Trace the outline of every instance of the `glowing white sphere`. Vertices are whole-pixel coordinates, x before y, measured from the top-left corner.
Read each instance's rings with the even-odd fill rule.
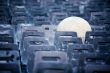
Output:
[[[64,31],[69,32],[70,31],[77,32],[78,37],[82,38],[83,42],[85,39],[85,35],[87,31],[92,31],[90,24],[85,20],[82,18],[73,16],[71,17],[66,18],[59,23],[57,29],[57,31]]]

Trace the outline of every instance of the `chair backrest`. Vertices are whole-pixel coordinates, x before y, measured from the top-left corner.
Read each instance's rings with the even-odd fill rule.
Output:
[[[13,29],[11,25],[7,24],[3,25],[4,24],[0,24],[0,30],[12,30]]]
[[[95,37],[109,37],[110,35],[110,33],[106,31],[99,31],[95,32],[96,31],[92,32],[86,32],[86,37],[85,41],[88,41],[88,39],[91,39]]]
[[[0,42],[3,42],[14,43],[14,32],[12,26],[8,24],[7,25],[5,24],[3,25],[2,23],[0,26]]]
[[[81,38],[75,37],[60,37],[57,39],[57,43],[55,44],[58,48],[63,49],[65,49],[66,50],[68,45],[71,44],[79,44],[77,43],[82,44],[82,42]]]
[[[49,45],[47,40],[43,37],[39,37],[31,36],[27,36],[29,37],[25,37],[23,43],[22,54],[22,58],[24,62],[25,60],[27,64],[27,57],[28,55],[27,50],[28,52],[31,48],[29,50],[29,46],[32,45],[41,45],[41,46],[45,45]]]
[[[31,57],[32,58],[33,56],[32,55],[34,55],[37,51],[56,51],[56,49],[55,46],[50,46],[50,45],[30,45],[27,50],[26,53],[27,53],[27,56],[29,58]],[[30,62],[28,61],[28,62]],[[29,60],[29,59],[28,59]],[[30,63],[29,64],[30,64]]]
[[[13,43],[14,43],[14,40],[12,36],[0,36],[0,42]]]
[[[20,57],[18,47],[16,44],[8,43],[9,44],[5,43],[1,43],[0,46],[1,46],[0,49],[0,62],[4,62],[2,61],[7,62],[11,62],[9,63],[13,62],[16,63],[20,63]]]
[[[4,51],[13,50],[18,50],[17,45],[12,43],[0,43],[0,50],[6,50]]]
[[[103,45],[98,45],[99,51],[103,53],[110,53],[110,44],[107,44]]]
[[[0,36],[3,36],[1,35],[6,36],[10,36],[14,37],[14,33],[13,30],[1,30],[0,32]]]
[[[43,29],[42,31],[41,27],[31,26],[24,26],[22,30],[22,35],[23,33],[22,38],[29,36],[28,35],[34,36],[34,35],[42,37],[43,35],[44,37]]]
[[[92,39],[88,39],[88,42],[95,45],[93,46],[96,48],[97,48],[99,44],[100,45],[109,45],[110,43],[110,37],[105,37],[107,38],[101,37],[96,37]]]
[[[20,42],[21,40],[21,48],[23,48],[23,42],[25,37],[33,36],[38,37],[44,37],[45,35],[43,31],[42,32],[41,28],[37,27],[39,28],[31,26],[30,28],[30,26],[26,26],[26,28],[25,26],[22,32],[22,36]]]
[[[34,63],[33,61],[33,64],[31,64],[31,69],[30,69],[33,73],[37,73],[35,72],[39,73],[41,70],[45,70],[43,71],[47,70],[47,71],[51,69],[53,70],[52,73],[53,71],[58,72],[58,73],[63,71],[64,73],[68,73],[69,72],[68,69],[70,68],[68,64],[68,58],[66,53],[65,52],[57,51],[38,51],[35,53],[35,57],[33,59]],[[52,71],[47,72],[49,73]],[[38,66],[41,65],[41,67]],[[40,72],[43,73],[45,72]]]
[[[85,67],[85,73],[96,73],[94,72],[101,73],[109,73],[110,71],[110,65],[102,65],[98,64],[100,65],[94,64],[87,64]]]
[[[20,59],[19,50],[17,45],[12,43],[0,43],[0,73],[21,73],[20,64]]]
[[[75,32],[63,32],[59,31],[55,33],[55,35],[54,44],[57,45],[58,43],[58,38],[62,36],[63,37],[77,37],[77,33]]]
[[[75,58],[75,62],[78,62],[75,64],[79,63],[77,64],[82,65],[84,64],[85,55],[88,55],[90,53],[94,53],[95,50],[93,44],[71,44],[69,45],[68,46],[67,52],[70,60],[71,62],[73,58],[74,60]]]
[[[89,51],[87,52],[92,51],[94,51],[94,47],[93,44],[73,44],[68,46],[68,50],[71,50],[69,51],[74,53],[74,51]]]
[[[15,63],[0,63],[0,73],[3,73],[1,72],[6,73],[21,73],[19,65]]]

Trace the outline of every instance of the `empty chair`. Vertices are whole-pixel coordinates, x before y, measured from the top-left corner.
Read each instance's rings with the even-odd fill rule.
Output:
[[[49,3],[53,3],[55,1],[53,0],[48,0],[46,1],[42,0],[37,1],[40,2],[42,7],[49,6],[48,5]],[[49,7],[47,7],[47,8],[48,8]]]
[[[87,72],[92,73],[96,72],[99,73],[109,73],[110,71],[109,69],[110,67],[109,68],[110,62],[110,54],[96,53],[89,53],[85,55],[85,63],[83,67],[84,67],[85,73],[89,73]]]
[[[57,43],[58,37],[62,36],[67,37],[77,37],[77,33],[75,32],[67,32],[61,31],[57,31],[55,34],[55,42],[53,43]]]
[[[11,21],[12,23],[17,25],[18,24],[24,24],[22,23],[26,24],[24,23],[29,23],[29,18],[26,16],[19,16],[17,17],[13,17]]]
[[[62,20],[68,16],[67,13],[63,12],[55,12],[53,13],[52,14],[52,24],[55,25],[56,25]]]
[[[14,0],[10,0],[9,4],[10,2],[10,4],[14,6],[15,5],[23,5],[23,1],[21,0],[18,1]],[[12,3],[13,4],[11,4],[11,3]]]
[[[24,26],[24,30],[23,28],[21,34],[22,34],[20,40],[21,44],[21,48],[23,48],[23,44],[24,38],[30,36],[43,37],[45,36],[44,32],[40,29],[42,28],[30,26],[26,26],[25,28]]]
[[[108,44],[109,45],[106,44],[104,45],[98,45],[99,52],[104,53],[110,53],[110,45]]]
[[[45,24],[47,23],[45,22],[49,22],[49,20],[48,16],[34,16],[33,21],[34,19],[35,26],[39,26]]]
[[[6,30],[4,29],[8,30],[12,30],[13,29],[11,25],[9,24],[0,24],[0,30]]]
[[[15,7],[14,5],[13,12],[15,11],[16,13],[16,11],[19,12],[24,11],[26,9],[24,5],[18,6],[17,4]]]
[[[68,13],[69,16],[79,16],[80,14],[79,6],[73,6],[73,8],[66,9]]]
[[[58,48],[58,45],[59,39],[57,38],[61,37],[65,37],[66,38],[67,36],[69,42],[70,39],[68,37],[77,37],[77,33],[75,32],[69,32],[59,31],[55,33],[54,45],[55,44]],[[60,44],[60,46],[61,46],[61,45]]]
[[[42,7],[32,6],[33,7],[29,10],[31,14],[33,17],[38,16],[48,16],[46,11],[47,10]]]
[[[13,18],[14,18],[22,16],[26,17],[27,16],[29,15],[25,12],[14,12],[13,15],[14,13]]]
[[[67,46],[70,44],[74,44],[78,43],[81,44],[82,42],[81,38],[73,37],[59,37],[56,41],[58,42],[54,44],[60,49],[62,50],[64,50],[62,49],[67,50]]]
[[[73,3],[69,2],[65,2],[67,1],[63,2],[63,4],[66,8],[73,7]]]
[[[1,30],[0,33],[0,42],[1,42],[14,43],[14,34],[12,30]]]
[[[85,55],[89,55],[87,54],[92,53],[96,50],[94,50],[94,46],[91,44],[70,44],[68,47],[67,54],[68,52],[69,59],[72,64],[73,68],[78,68],[76,69],[78,73],[81,72],[83,72],[83,68],[85,60],[83,59],[85,59]]]
[[[97,50],[98,46],[99,45],[109,45],[110,43],[110,37],[105,37],[107,38],[101,37],[96,37],[94,38],[86,40],[88,41],[88,43],[94,44],[94,46]]]
[[[100,31],[98,32],[105,31],[105,25],[99,25],[101,26],[97,25],[96,25],[92,26],[92,28],[93,32],[97,32]]]
[[[79,52],[83,51],[94,52],[94,48],[93,44],[72,44],[71,46],[71,43],[68,47],[68,51],[72,53],[76,52],[74,51],[79,51]]]
[[[7,50],[5,51],[12,50],[18,50],[17,45],[12,43],[0,43],[0,50]]]
[[[77,43],[75,44],[69,44],[68,47],[68,53],[71,54],[76,52],[77,53],[86,53],[84,54],[89,53],[94,53],[95,49],[93,44],[82,44],[78,43],[80,44]]]
[[[91,39],[95,37],[109,37],[110,35],[110,33],[106,31],[99,31],[95,32],[96,31],[92,32],[86,32],[86,37],[85,41],[88,41],[86,40]]]
[[[35,57],[31,58],[31,62],[30,60],[28,68],[29,73],[46,73],[44,72],[49,73],[72,73],[72,71],[71,67],[68,62],[68,58],[66,53],[65,52],[55,51],[39,51],[35,53]]]
[[[63,11],[63,7],[61,5],[55,4],[53,6],[52,4],[49,8],[49,12],[51,13],[58,12],[62,12]]]
[[[0,43],[0,73],[21,73],[20,62],[20,57],[18,47],[16,44],[8,43]]]
[[[0,26],[0,35],[6,36],[10,36],[14,37],[14,30],[12,26],[8,24],[3,25],[2,23]]]
[[[18,35],[20,43],[21,41],[21,46],[22,48],[23,41],[21,40],[24,40],[24,37],[33,36],[40,37],[44,37],[44,33],[42,29],[39,27],[32,26],[28,25],[29,26],[23,25],[20,27],[20,25],[18,30],[19,30],[18,34],[19,33]]]
[[[85,73],[96,73],[94,72],[101,73],[109,73],[110,71],[110,65],[105,65],[101,64],[103,65],[97,64],[87,64],[84,69],[85,69]]]
[[[91,16],[90,16],[92,12],[100,12],[100,10],[97,6],[96,8],[95,5],[90,5],[86,7],[85,8],[86,16],[89,16],[86,18],[90,19]],[[103,8],[102,7],[102,9],[103,9]]]
[[[18,64],[14,63],[0,63],[0,73],[21,73],[20,69]]]
[[[26,14],[26,10],[25,6],[14,6],[13,8],[12,6],[11,14],[12,12],[12,16],[15,16],[19,15],[23,16],[24,15],[28,15]]]
[[[110,31],[110,25],[108,23],[105,27],[106,31]]]
[[[8,43],[1,43],[0,46],[0,61],[13,62],[20,64],[18,63],[20,63],[20,59],[18,47],[16,44]]]
[[[23,42],[22,55],[22,61],[25,63],[27,63],[27,53],[28,55],[27,50],[31,50],[30,49],[26,49],[31,45],[48,45],[48,41],[43,37],[41,37],[29,36],[30,37],[25,37]]]
[[[13,37],[9,36],[0,36],[0,42],[5,43],[14,43],[14,41]]]
[[[110,59],[106,59],[110,57],[110,55],[106,53],[107,54],[93,52],[91,53],[89,53],[85,54],[84,58],[85,56],[85,64],[107,64],[107,61]],[[106,58],[105,59],[105,57],[106,57]]]
[[[30,45],[27,49],[26,54],[27,52],[27,58],[29,62],[27,63],[30,63],[30,59],[28,59],[34,57],[35,52],[40,51],[56,51],[56,50],[55,46],[45,45]]]
[[[90,20],[92,23],[92,25],[102,25],[105,20],[105,13],[103,12],[93,12],[92,11]]]
[[[12,36],[14,39],[13,31],[11,30],[1,30],[0,32],[0,36]]]

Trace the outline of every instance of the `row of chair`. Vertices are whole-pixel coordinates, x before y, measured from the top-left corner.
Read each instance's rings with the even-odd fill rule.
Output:
[[[21,55],[22,63],[27,65],[27,69],[29,73],[37,73],[35,72],[39,73],[47,71],[48,72],[56,72],[60,73],[58,72],[72,73],[72,69],[71,64],[69,64],[68,60],[67,53],[59,51],[54,47],[56,46],[49,45],[48,40],[45,39],[45,37],[44,32],[38,31],[37,31],[34,33],[35,30],[31,29],[26,29],[28,30],[24,30],[22,36],[22,40],[24,40],[22,45],[24,45],[19,49],[24,49],[22,53],[20,53],[24,55]],[[41,65],[41,67],[38,66]],[[36,30],[38,30],[37,28]],[[28,36],[25,36],[26,35]]]
[[[99,58],[98,58],[99,56],[108,54],[107,56],[109,60],[109,54],[108,54],[109,51],[108,50],[109,50],[109,32],[106,31],[106,32],[99,32],[99,33],[98,32],[87,32],[86,37],[88,38],[89,37],[91,38],[91,40],[94,40],[94,42],[96,42],[95,44],[94,43],[87,43],[83,44],[81,39],[77,37],[77,34],[75,32],[57,32],[55,33],[55,45],[57,48],[54,48],[52,49],[52,47],[50,49],[49,48],[47,49],[46,46],[44,48],[43,45],[48,45],[47,42],[44,42],[45,39],[44,39],[44,37],[34,36],[33,35],[29,35],[27,37],[24,38],[24,44],[23,45],[25,46],[23,48],[25,48],[26,51],[23,51],[28,53],[27,55],[28,58],[27,58],[27,64],[29,64],[34,61],[32,60],[32,55],[33,53],[32,52],[34,52],[33,59],[35,59],[35,57],[39,57],[37,55],[35,55],[35,53],[38,53],[34,51],[47,51],[48,52],[49,50],[54,50],[54,51],[56,50],[60,52],[61,51],[65,52],[69,57],[70,60],[69,61],[73,63],[71,65],[73,65],[73,71],[76,71],[77,70],[77,71],[87,71],[86,73],[89,72],[90,70],[89,71],[87,70],[88,68],[87,67],[88,67],[88,65],[89,64],[88,61],[87,62],[88,64],[84,63],[84,62],[86,62],[86,60],[89,60],[90,59],[90,60],[95,60],[96,62],[93,61],[90,63],[91,65],[90,66],[89,68],[91,68],[93,64],[91,64],[91,63],[97,64],[97,62],[100,62]],[[107,48],[108,50],[104,52],[103,50],[102,52],[100,51],[101,48],[103,49],[104,48],[107,46],[108,48]],[[34,65],[31,64],[31,65],[29,65],[28,71],[31,71],[32,72],[33,70],[32,70],[33,68],[30,69],[30,67],[33,67]],[[104,65],[102,65],[103,62],[101,62],[101,64],[99,63],[99,66],[103,66],[100,68],[99,71],[102,71],[100,69],[105,66]],[[109,65],[108,65],[109,63],[108,60],[105,61],[104,59],[105,65],[107,64],[109,68]],[[102,43],[106,43],[106,44],[104,44],[102,45],[99,41],[101,41]],[[109,69],[106,70],[106,68],[104,72],[109,71]],[[98,57],[96,57],[96,59],[93,58],[94,56],[98,56]],[[90,57],[89,58],[87,58],[88,56],[87,55],[90,55]],[[77,69],[74,68],[75,65],[77,67]],[[94,67],[97,67],[97,65],[94,65]],[[31,58],[30,60],[32,61],[29,61],[28,59]],[[108,38],[103,38],[108,36]],[[96,46],[101,46],[98,48]],[[88,39],[85,40],[90,41]],[[95,50],[98,49],[99,51]],[[105,35],[103,33],[105,33]],[[91,36],[93,37],[91,38]],[[99,40],[98,42],[97,40]],[[86,57],[87,59],[85,59]],[[85,68],[84,70],[83,68]],[[26,53],[25,53],[26,56]],[[30,56],[29,56],[30,53]],[[100,59],[103,60],[103,59]],[[95,70],[95,69],[92,69]],[[88,33],[90,33],[88,34]],[[96,39],[98,39],[96,40]],[[101,39],[103,39],[101,40]],[[103,41],[105,41],[103,42]],[[108,45],[107,44],[108,43]],[[60,46],[62,46],[60,47]],[[104,47],[102,48],[102,47]],[[72,48],[74,48],[72,49]],[[101,53],[103,53],[101,54]],[[74,58],[76,58],[74,59]],[[74,61],[74,60],[76,60]],[[76,65],[75,64],[76,63]],[[82,67],[80,68],[80,67]],[[76,69],[74,70],[74,69]],[[29,31],[29,30],[28,30]],[[94,39],[95,39],[95,40]],[[100,40],[99,39],[100,39]],[[100,43],[100,44],[99,44]],[[96,45],[96,46],[95,45]],[[26,58],[26,57],[25,57]],[[27,65],[28,66],[28,65]],[[77,65],[78,65],[78,66]],[[38,67],[39,68],[39,67]],[[103,72],[103,71],[102,72]]]
[[[0,16],[3,21],[1,19],[0,22],[4,24],[0,24],[0,48],[1,52],[0,57],[0,72],[5,73],[9,72],[14,73],[21,73],[21,68],[23,73],[24,73],[24,71],[23,66],[27,66],[24,68],[26,68],[25,73],[55,73],[95,73],[93,72],[102,73],[109,73],[110,71],[110,47],[110,43],[109,26],[109,6],[107,3],[110,1],[106,0],[107,1],[101,0],[102,1],[97,0],[97,1],[93,0],[80,4],[76,5],[78,1],[74,2],[73,0],[67,0],[69,1],[64,0],[60,1],[61,0],[50,0],[46,1],[42,0],[31,0],[33,1],[25,0],[18,0],[20,1],[12,0],[7,1],[7,3],[2,0],[0,2]],[[55,30],[57,24],[63,19],[69,16],[73,16],[73,15],[77,16],[82,17],[87,20],[92,24],[90,25],[96,25],[91,28],[95,31],[86,33],[86,37],[84,42],[82,42],[82,39],[78,37],[77,36],[76,32],[56,32]],[[16,24],[18,25],[12,26],[4,23],[8,23],[7,22],[12,24]],[[12,17],[11,22],[10,21],[10,17]],[[52,25],[49,24],[54,24]]]
[[[83,55],[84,52],[86,54],[89,55],[89,53],[93,53],[93,55],[95,51],[96,54],[99,53],[98,55],[100,56],[100,53],[101,53],[105,54],[109,52],[109,45],[108,46],[107,43],[109,44],[109,37],[109,32],[105,31],[101,32],[101,31],[99,32],[87,32],[86,35],[86,41],[89,41],[84,43],[86,44],[83,44],[81,39],[76,36],[78,35],[74,32],[56,32],[55,35],[55,40],[54,40],[56,44],[54,45],[58,48],[55,49],[58,51],[60,47],[60,51],[64,51],[61,49],[65,49],[63,50],[69,54],[67,55],[70,55],[71,58],[71,55],[69,53],[73,52],[72,53],[74,54],[73,57],[77,58],[79,61],[78,63],[80,63],[82,60],[81,61],[79,60],[81,55]],[[33,27],[35,28],[36,28],[37,31],[35,33],[31,34],[33,33],[32,32],[36,31],[33,29],[27,29],[27,34],[26,32],[27,36],[25,37],[24,38],[24,44],[23,42],[24,47],[20,48],[22,49],[25,48],[25,52],[24,50],[25,55],[30,58],[31,57],[27,55],[31,53],[32,53],[32,51],[34,52],[39,50],[41,51],[46,50],[48,49],[43,48],[43,45],[48,45],[48,42],[43,41],[45,40],[44,36],[40,36],[39,38],[39,33],[41,32],[38,32],[39,29],[37,30],[37,27]],[[106,51],[99,52],[98,53],[96,49],[99,49],[95,46],[100,46],[99,51],[102,51],[100,50],[103,46],[104,49],[106,46],[108,47]],[[71,45],[72,43],[74,50],[75,51],[70,50],[69,52],[68,45],[70,44]],[[90,44],[89,39],[94,40],[94,43],[91,43]],[[99,41],[103,42],[101,43],[106,43],[104,46],[104,44],[102,45]],[[78,55],[78,52],[83,52],[82,54],[79,53]],[[36,33],[38,35],[33,35]],[[24,57],[25,59],[26,61],[26,57]],[[30,64],[31,60],[30,62],[27,60]],[[24,36],[24,32],[23,35],[21,36]],[[69,47],[70,48],[72,49],[72,47]],[[31,28],[32,28],[32,27],[28,26]],[[108,38],[106,38],[104,37],[108,37]],[[80,56],[79,57],[79,58],[76,57]],[[71,64],[74,65],[74,64],[75,63]],[[42,47],[41,49],[39,48]],[[31,33],[29,33],[30,31]],[[29,34],[31,35],[28,35]],[[101,44],[98,44],[99,43]],[[41,46],[38,46],[39,45]],[[26,53],[27,51],[27,54]],[[32,57],[32,54],[31,55]],[[80,68],[80,65],[79,66]]]
[[[19,73],[21,73],[20,61],[20,57],[19,50],[17,44],[14,43],[14,31],[13,27],[9,24],[4,24],[6,25],[0,24],[0,73],[8,73],[6,72],[11,73],[16,73],[14,72]]]
[[[48,21],[48,25],[49,24],[50,24],[49,22],[51,22],[51,24],[58,24],[59,22],[60,21],[68,16],[79,16],[84,18],[88,20],[91,20],[91,25],[94,25],[94,22],[96,26],[96,24],[103,24],[101,23],[102,21],[103,20],[99,20],[99,15],[100,14],[102,11],[105,16],[106,12],[107,11],[102,10],[100,9],[104,9],[106,10],[106,8],[102,8],[102,7],[107,6],[103,4],[107,2],[105,1],[106,2],[102,1],[104,2],[96,1],[92,1],[92,4],[90,0],[89,4],[90,3],[91,4],[87,6],[83,5],[81,6],[85,6],[85,9],[82,10],[87,13],[85,14],[80,14],[80,6],[76,6],[73,4],[69,2],[65,2],[65,0],[62,4],[61,2],[62,5],[60,5],[56,3],[53,2],[55,1],[50,1],[49,6],[47,2],[47,6],[46,4],[47,8],[46,8],[41,5],[43,1],[40,1],[34,0],[28,4],[29,3],[27,0],[24,4],[23,1],[20,1],[21,5],[17,4],[19,5],[15,4],[17,5],[14,4],[14,6],[12,2],[11,7],[12,5],[11,10],[11,12],[13,17],[12,18],[12,23],[15,24],[19,22],[20,20],[21,22],[19,23],[34,23],[36,25],[41,25]],[[96,23],[93,21],[96,20],[98,19],[98,23]],[[11,1],[16,3],[18,2],[15,1]],[[98,3],[98,5],[95,5],[95,3]],[[94,6],[90,6],[93,4],[94,4]],[[28,7],[29,5],[31,8],[31,9]],[[34,4],[35,1],[35,6]],[[101,7],[101,8],[97,8],[100,7]],[[98,17],[97,19],[96,16]],[[96,14],[98,14],[97,16]],[[42,17],[43,15],[43,19]],[[93,17],[94,15],[95,17]],[[102,18],[101,16],[100,18]],[[44,2],[45,4],[45,1]],[[95,12],[95,15],[94,14]]]
[[[5,1],[1,0],[0,3],[0,24],[10,24],[11,18],[9,11],[9,7],[7,7],[7,3]]]

